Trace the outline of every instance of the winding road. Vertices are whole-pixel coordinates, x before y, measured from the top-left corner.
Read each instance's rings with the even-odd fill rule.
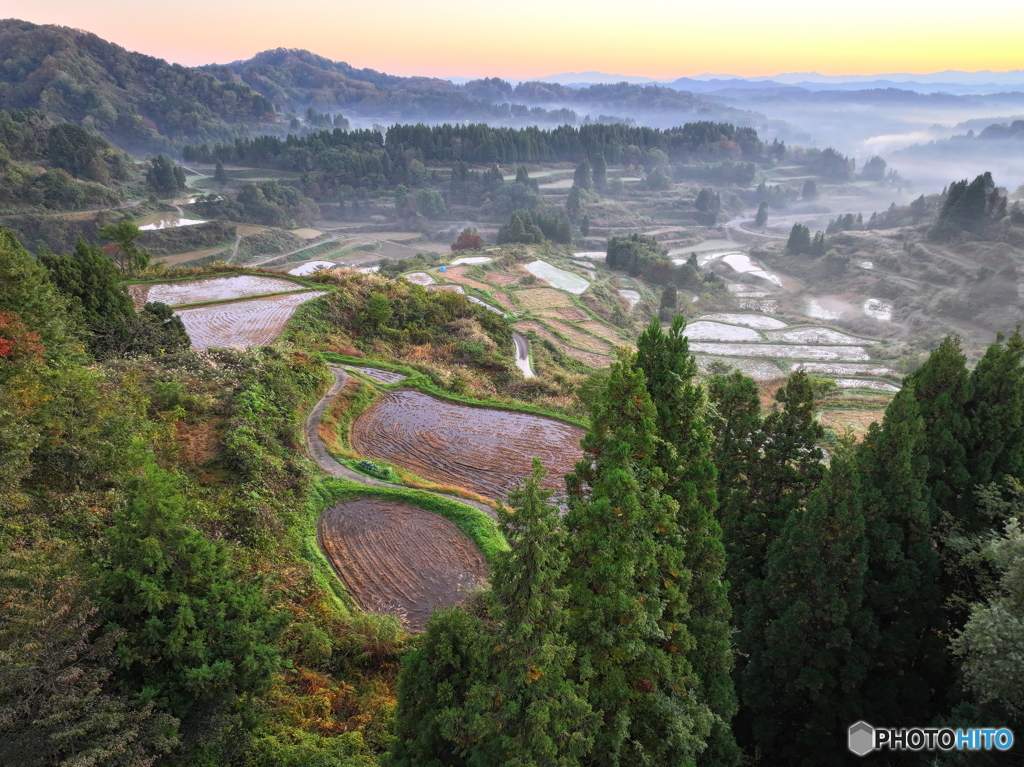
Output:
[[[531,378],[535,375],[531,369],[529,353],[529,345],[527,339],[518,332],[513,331],[512,338],[515,346],[516,358],[515,363],[522,373],[525,378]]]

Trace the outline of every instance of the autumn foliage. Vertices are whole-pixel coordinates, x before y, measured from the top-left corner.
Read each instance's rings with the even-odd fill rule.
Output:
[[[475,228],[466,228],[461,232],[456,241],[450,246],[453,252],[468,250],[478,250],[482,248],[484,243],[482,237],[478,235]]]

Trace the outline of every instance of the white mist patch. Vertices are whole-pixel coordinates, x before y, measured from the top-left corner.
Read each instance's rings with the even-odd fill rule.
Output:
[[[687,337],[694,340],[731,341],[759,341],[763,340],[759,332],[750,328],[709,321],[697,321],[687,325],[684,332]]]
[[[618,293],[629,302],[628,311],[632,311],[634,307],[638,304],[641,298],[639,291],[627,289],[619,289]]]
[[[553,287],[578,295],[583,293],[589,286],[589,281],[584,278],[553,266],[542,260],[538,260],[525,265],[526,270],[535,276],[544,280]]]
[[[868,316],[880,321],[887,322],[891,321],[893,312],[893,304],[885,302],[878,299],[870,298],[865,300],[862,306],[863,313]]]
[[[491,257],[481,256],[475,257],[461,257],[452,262],[451,265],[459,265],[466,264],[470,265],[488,263],[493,260]]]
[[[852,345],[877,343],[877,341],[863,339],[852,336],[827,328],[799,328],[793,329],[770,331],[766,333],[768,340],[794,343]]]
[[[435,280],[432,276],[424,272],[417,272],[405,275],[404,274],[404,279],[414,284],[425,286],[433,284]]]
[[[738,325],[743,325],[754,328],[769,330],[774,329],[778,329],[787,327],[786,323],[775,318],[755,315],[751,314],[729,313],[715,313],[701,316],[699,320],[715,321],[728,323]]]
[[[739,344],[695,342],[690,345],[691,351],[715,355],[820,360],[853,361],[867,361],[871,357],[863,348],[855,346],[821,346],[769,344],[765,343]]]
[[[318,268],[331,269],[335,268],[336,264],[332,262],[322,261],[312,261],[288,271],[288,274],[298,276],[304,276],[314,273]]]

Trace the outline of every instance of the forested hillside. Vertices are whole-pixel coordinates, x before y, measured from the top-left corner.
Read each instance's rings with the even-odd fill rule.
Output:
[[[204,72],[125,50],[90,33],[52,25],[37,25],[12,19],[0,20],[0,109],[38,108],[50,117],[83,125],[102,134],[127,150],[164,149],[187,138],[228,138],[245,126],[254,127],[274,117],[274,107],[270,101],[243,84],[225,83]]]

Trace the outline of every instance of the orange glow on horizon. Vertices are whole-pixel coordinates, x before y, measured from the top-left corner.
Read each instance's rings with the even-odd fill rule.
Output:
[[[304,0],[284,6],[264,0],[253,0],[245,6],[223,0],[208,0],[200,12],[176,14],[166,6],[146,7],[120,0],[101,0],[88,4],[70,0],[7,0],[3,16],[85,29],[126,48],[187,65],[230,62],[275,47],[302,48],[334,60],[399,75],[528,78],[587,71],[665,79],[713,73],[752,77],[791,72],[816,72],[823,75],[925,74],[951,69],[967,71],[1024,69],[1020,32],[1024,27],[1024,6],[1007,0],[992,0],[981,14],[965,17],[954,8],[944,10],[918,0],[897,4],[868,0],[856,8],[825,8],[815,0],[790,0],[772,7],[750,0],[735,0],[728,9],[686,8],[670,0],[649,0],[642,10],[608,2],[555,4],[525,0],[513,7],[490,7],[467,0],[450,0],[442,7],[397,0],[383,12],[371,3],[347,8],[327,0]]]

